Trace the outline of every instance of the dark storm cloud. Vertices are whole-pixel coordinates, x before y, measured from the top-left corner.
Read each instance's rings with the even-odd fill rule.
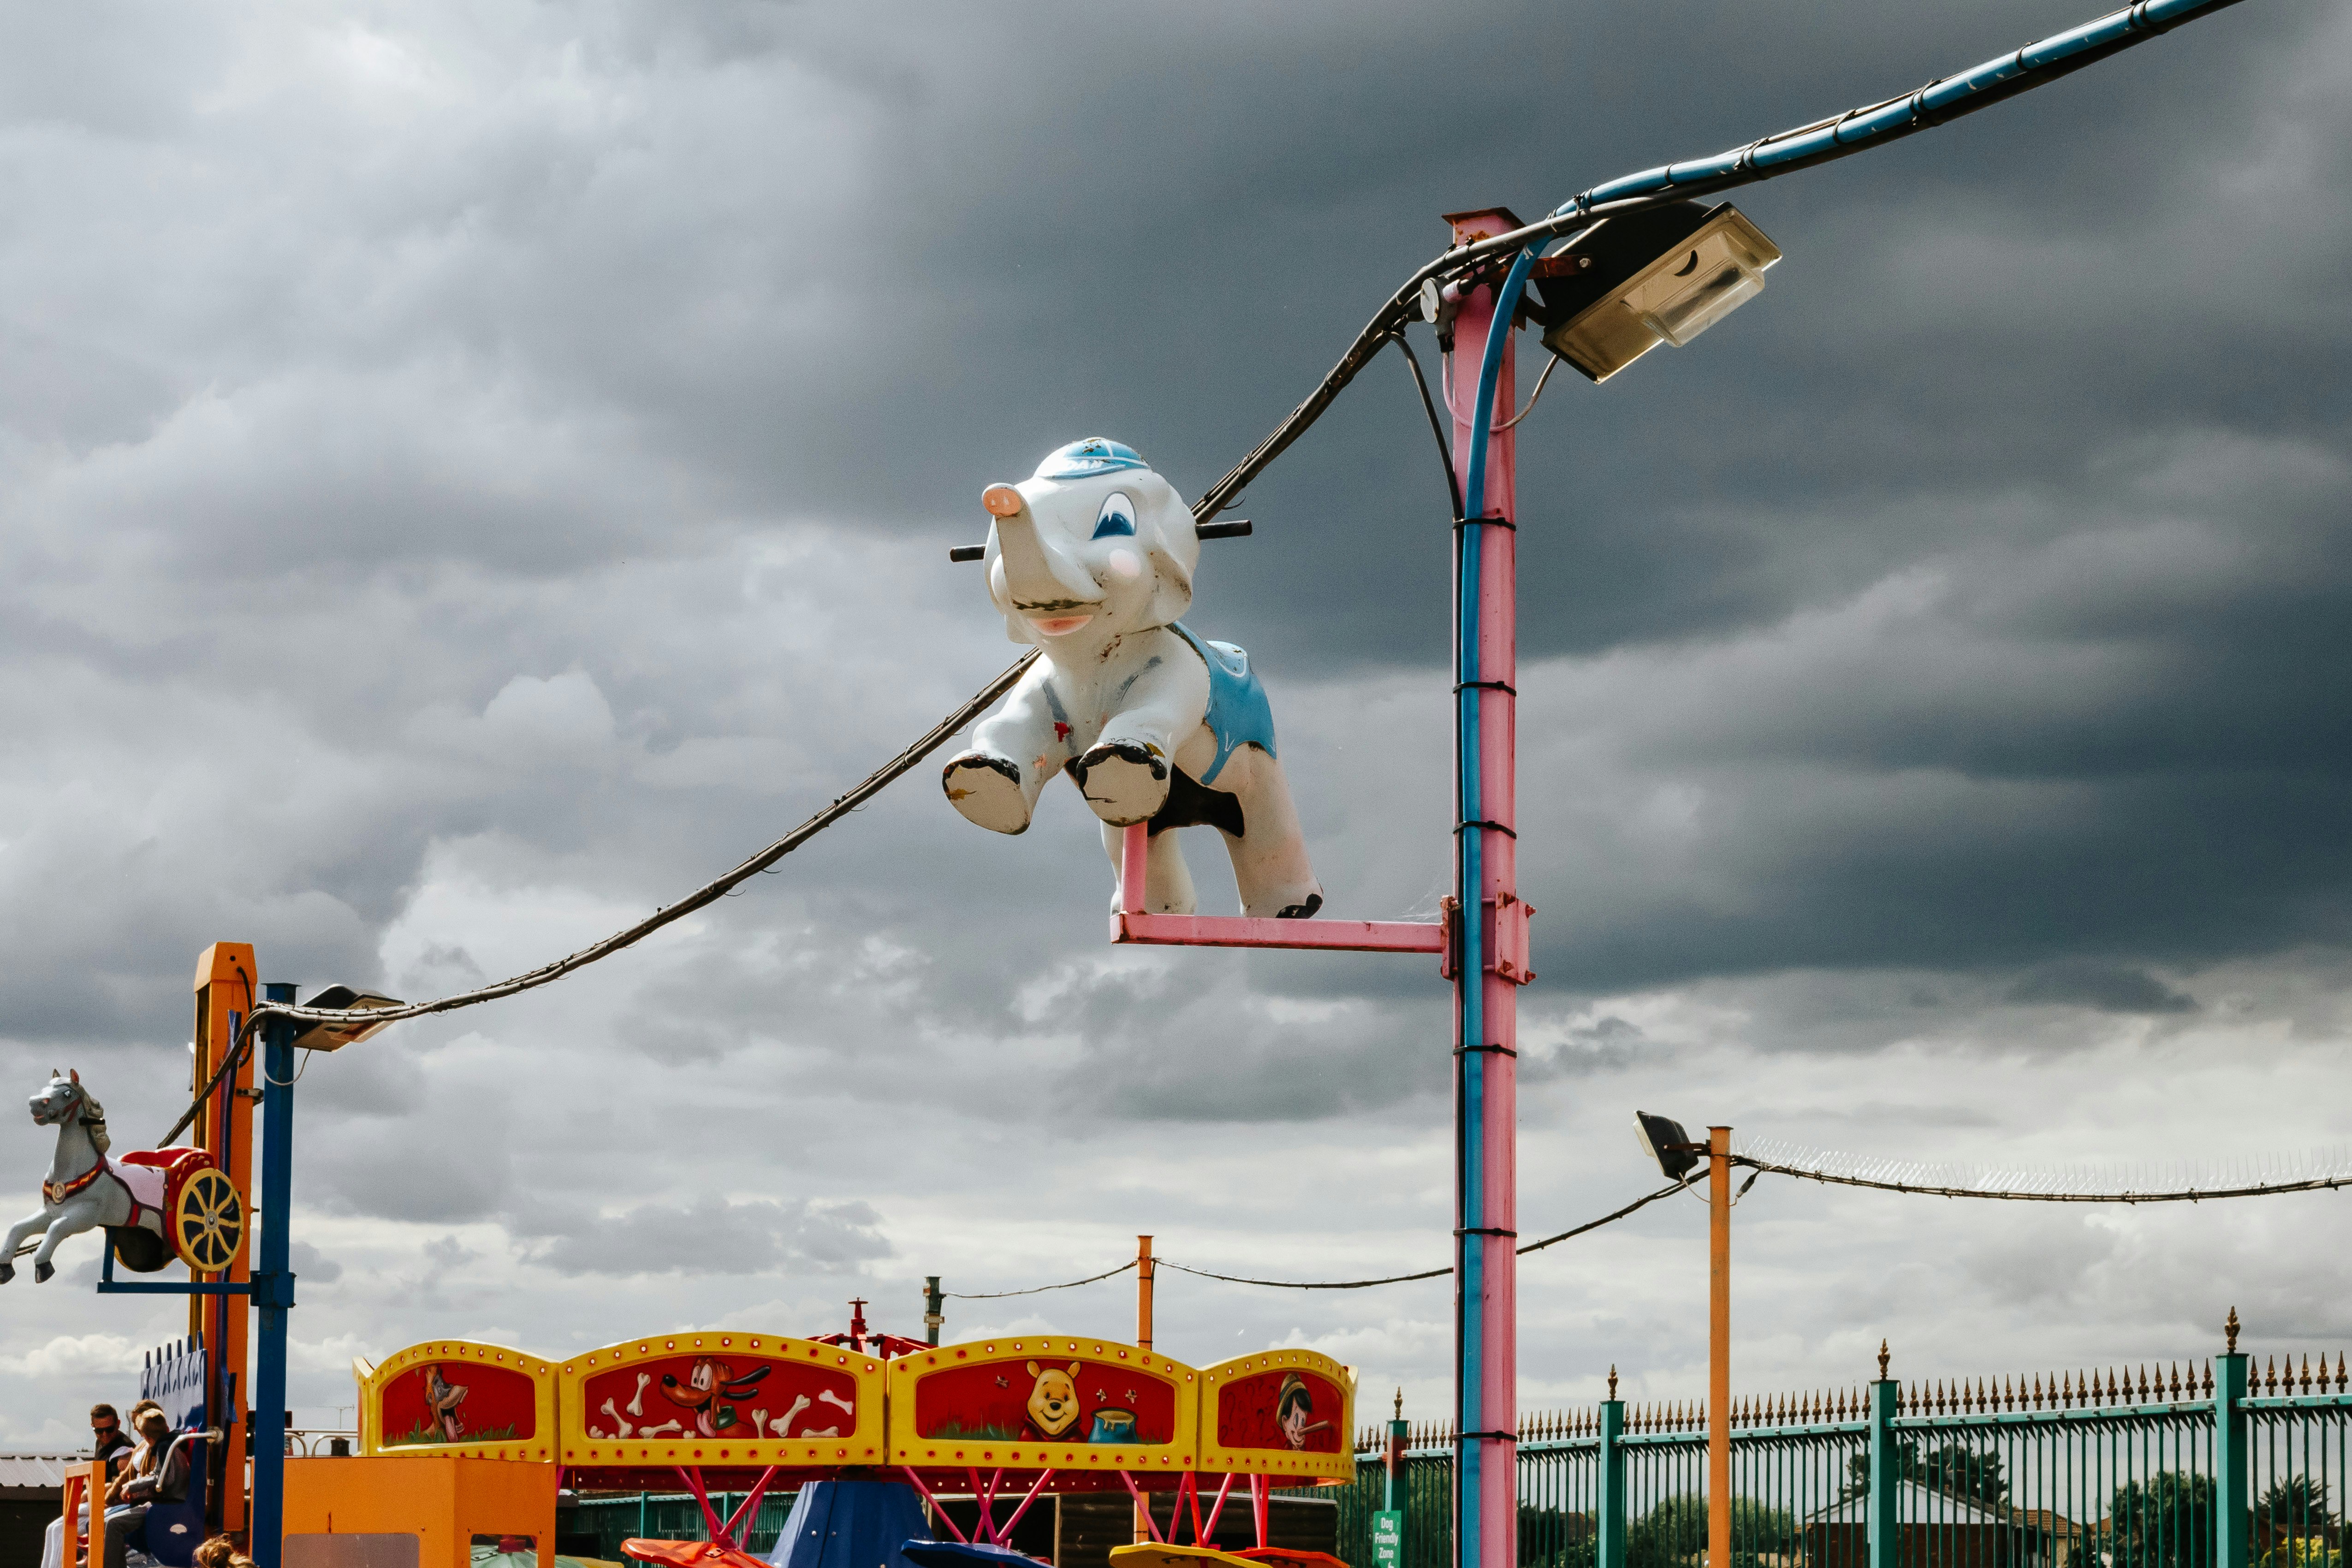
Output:
[[[782,832],[1012,658],[977,577],[942,551],[979,538],[978,489],[1081,434],[1124,437],[1196,494],[1286,412],[1463,206],[1538,211],[1596,181],[1833,112],[2083,19],[2074,0],[1983,0],[1932,10],[1666,6],[458,6],[307,13],[16,7],[0,79],[0,1059],[27,1092],[53,1059],[91,1070],[134,1140],[178,1113],[194,948],[249,937],[271,978],[436,994],[534,965],[632,921]],[[2337,11],[2257,0],[1969,122],[1738,198],[1788,252],[1761,302],[1601,390],[1560,376],[1522,429],[1522,878],[1540,916],[1523,1036],[1528,1223],[1559,1228],[1643,1190],[1624,1123],[1634,1102],[1864,1144],[2314,1138],[2336,1133],[2326,1058],[2347,1026],[2346,709],[2347,30]],[[1108,868],[1092,819],[1058,786],[1017,840],[955,818],[926,768],[733,898],[566,984],[310,1064],[298,1132],[310,1373],[323,1397],[352,1354],[464,1325],[510,1343],[600,1343],[652,1321],[736,1313],[800,1331],[867,1279],[911,1315],[915,1275],[942,1267],[1011,1288],[1088,1272],[1154,1226],[1237,1272],[1352,1277],[1444,1252],[1449,1019],[1433,963],[1366,956],[1106,952]],[[1334,912],[1429,920],[1450,881],[1444,499],[1410,380],[1389,353],[1245,500],[1259,532],[1204,560],[1193,624],[1256,655]],[[1957,1347],[2007,1331],[2210,1339],[2214,1261],[2252,1275],[2293,1229],[2200,1252],[2195,1216],[2134,1220],[2132,1236],[1960,1216],[1937,1230],[1855,1200],[1786,1192],[1742,1213],[1756,1247],[1811,1260],[1756,1297],[1757,1321],[1861,1366],[1890,1316]],[[1667,1381],[1693,1342],[1670,1266],[1695,1216],[1676,1207],[1545,1258],[1559,1286],[1525,1294],[1530,1378],[1597,1380],[1613,1354]],[[1171,1325],[1240,1347],[1294,1333],[1439,1386],[1444,1291],[1318,1310],[1196,1281],[1167,1295]],[[58,1295],[19,1297],[9,1367],[54,1379],[179,1331],[167,1312],[102,1346]],[[2340,1270],[2298,1263],[2261,1293],[2276,1331],[2327,1332]],[[1077,1292],[1002,1306],[1038,1322],[1112,1310]],[[1211,905],[1232,895],[1213,835],[1188,849]]]

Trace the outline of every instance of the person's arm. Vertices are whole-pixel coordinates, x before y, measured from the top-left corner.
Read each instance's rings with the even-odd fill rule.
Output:
[[[155,1495],[159,1501],[178,1502],[185,1500],[189,1476],[189,1450],[187,1445],[179,1445],[171,1449],[169,1458],[160,1472]]]
[[[158,1479],[157,1471],[147,1467],[152,1462],[155,1450],[152,1444],[141,1450],[129,1473],[110,1490],[110,1501],[132,1502],[151,1500],[155,1493]]]

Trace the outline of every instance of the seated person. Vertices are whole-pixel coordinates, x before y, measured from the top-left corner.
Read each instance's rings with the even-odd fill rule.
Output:
[[[131,1423],[145,1443],[123,1471],[108,1488],[104,1568],[126,1568],[126,1554],[133,1545],[145,1551],[144,1525],[151,1503],[184,1501],[188,1482],[188,1450],[184,1445],[174,1447],[169,1420],[160,1406],[144,1400],[131,1411]]]
[[[93,1405],[89,1414],[93,1438],[90,1458],[108,1461],[110,1476],[117,1472],[131,1460],[136,1446],[123,1432],[120,1416],[112,1405],[102,1403]],[[62,1542],[63,1521],[61,1518],[48,1521],[41,1561],[42,1568],[60,1568],[64,1556]],[[76,1520],[77,1534],[86,1530],[88,1518],[86,1499]]]

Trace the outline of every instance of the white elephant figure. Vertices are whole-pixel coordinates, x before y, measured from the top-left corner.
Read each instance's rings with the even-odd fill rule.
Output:
[[[989,485],[982,499],[993,521],[984,554],[989,592],[1012,639],[1043,650],[996,714],[977,725],[971,747],[946,763],[942,782],[949,799],[968,820],[1003,834],[1024,832],[1046,780],[1066,771],[1103,825],[1105,847],[1117,868],[1126,826],[1150,824],[1146,910],[1192,914],[1196,895],[1171,827],[1210,824],[1223,832],[1246,915],[1289,918],[1312,917],[1323,903],[1276,752],[1270,705],[1243,648],[1202,639],[1178,621],[1190,606],[1200,542],[1193,516],[1175,489],[1126,445],[1095,437],[1059,448],[1024,483]]]

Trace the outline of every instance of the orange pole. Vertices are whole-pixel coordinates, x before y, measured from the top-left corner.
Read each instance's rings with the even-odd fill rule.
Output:
[[[1731,1558],[1731,1496],[1729,1367],[1728,1361],[1729,1302],[1730,1128],[1717,1125],[1709,1129],[1710,1303],[1708,1407],[1708,1568],[1729,1568]]]
[[[249,1297],[234,1295],[191,1297],[191,1327],[205,1346],[208,1374],[207,1408],[226,1435],[221,1444],[206,1444],[206,1464],[215,1466],[207,1490],[207,1514],[217,1514],[213,1527],[236,1536],[246,1530],[248,1492],[245,1413],[250,1403]],[[257,1001],[256,957],[252,944],[217,942],[200,952],[195,968],[191,1094],[201,1089],[226,1058],[236,1031]],[[253,1084],[257,1049],[247,1055],[197,1116],[193,1125],[193,1145],[212,1151],[249,1206],[245,1234],[225,1278],[233,1282],[249,1281],[253,1215],[253,1110],[259,1095]],[[224,1373],[234,1395],[226,1409],[220,1405]]]
[[[1147,1351],[1153,1346],[1153,1295],[1155,1273],[1155,1261],[1152,1252],[1152,1236],[1139,1234],[1138,1258],[1138,1320],[1137,1344]]]
[[[1138,1346],[1149,1351],[1153,1345],[1153,1290],[1155,1265],[1151,1248],[1153,1238],[1151,1235],[1138,1235],[1137,1340]],[[1149,1492],[1138,1493],[1133,1521],[1133,1539],[1136,1543],[1148,1543],[1153,1540]],[[1169,1538],[1173,1539],[1176,1519],[1172,1509]]]

